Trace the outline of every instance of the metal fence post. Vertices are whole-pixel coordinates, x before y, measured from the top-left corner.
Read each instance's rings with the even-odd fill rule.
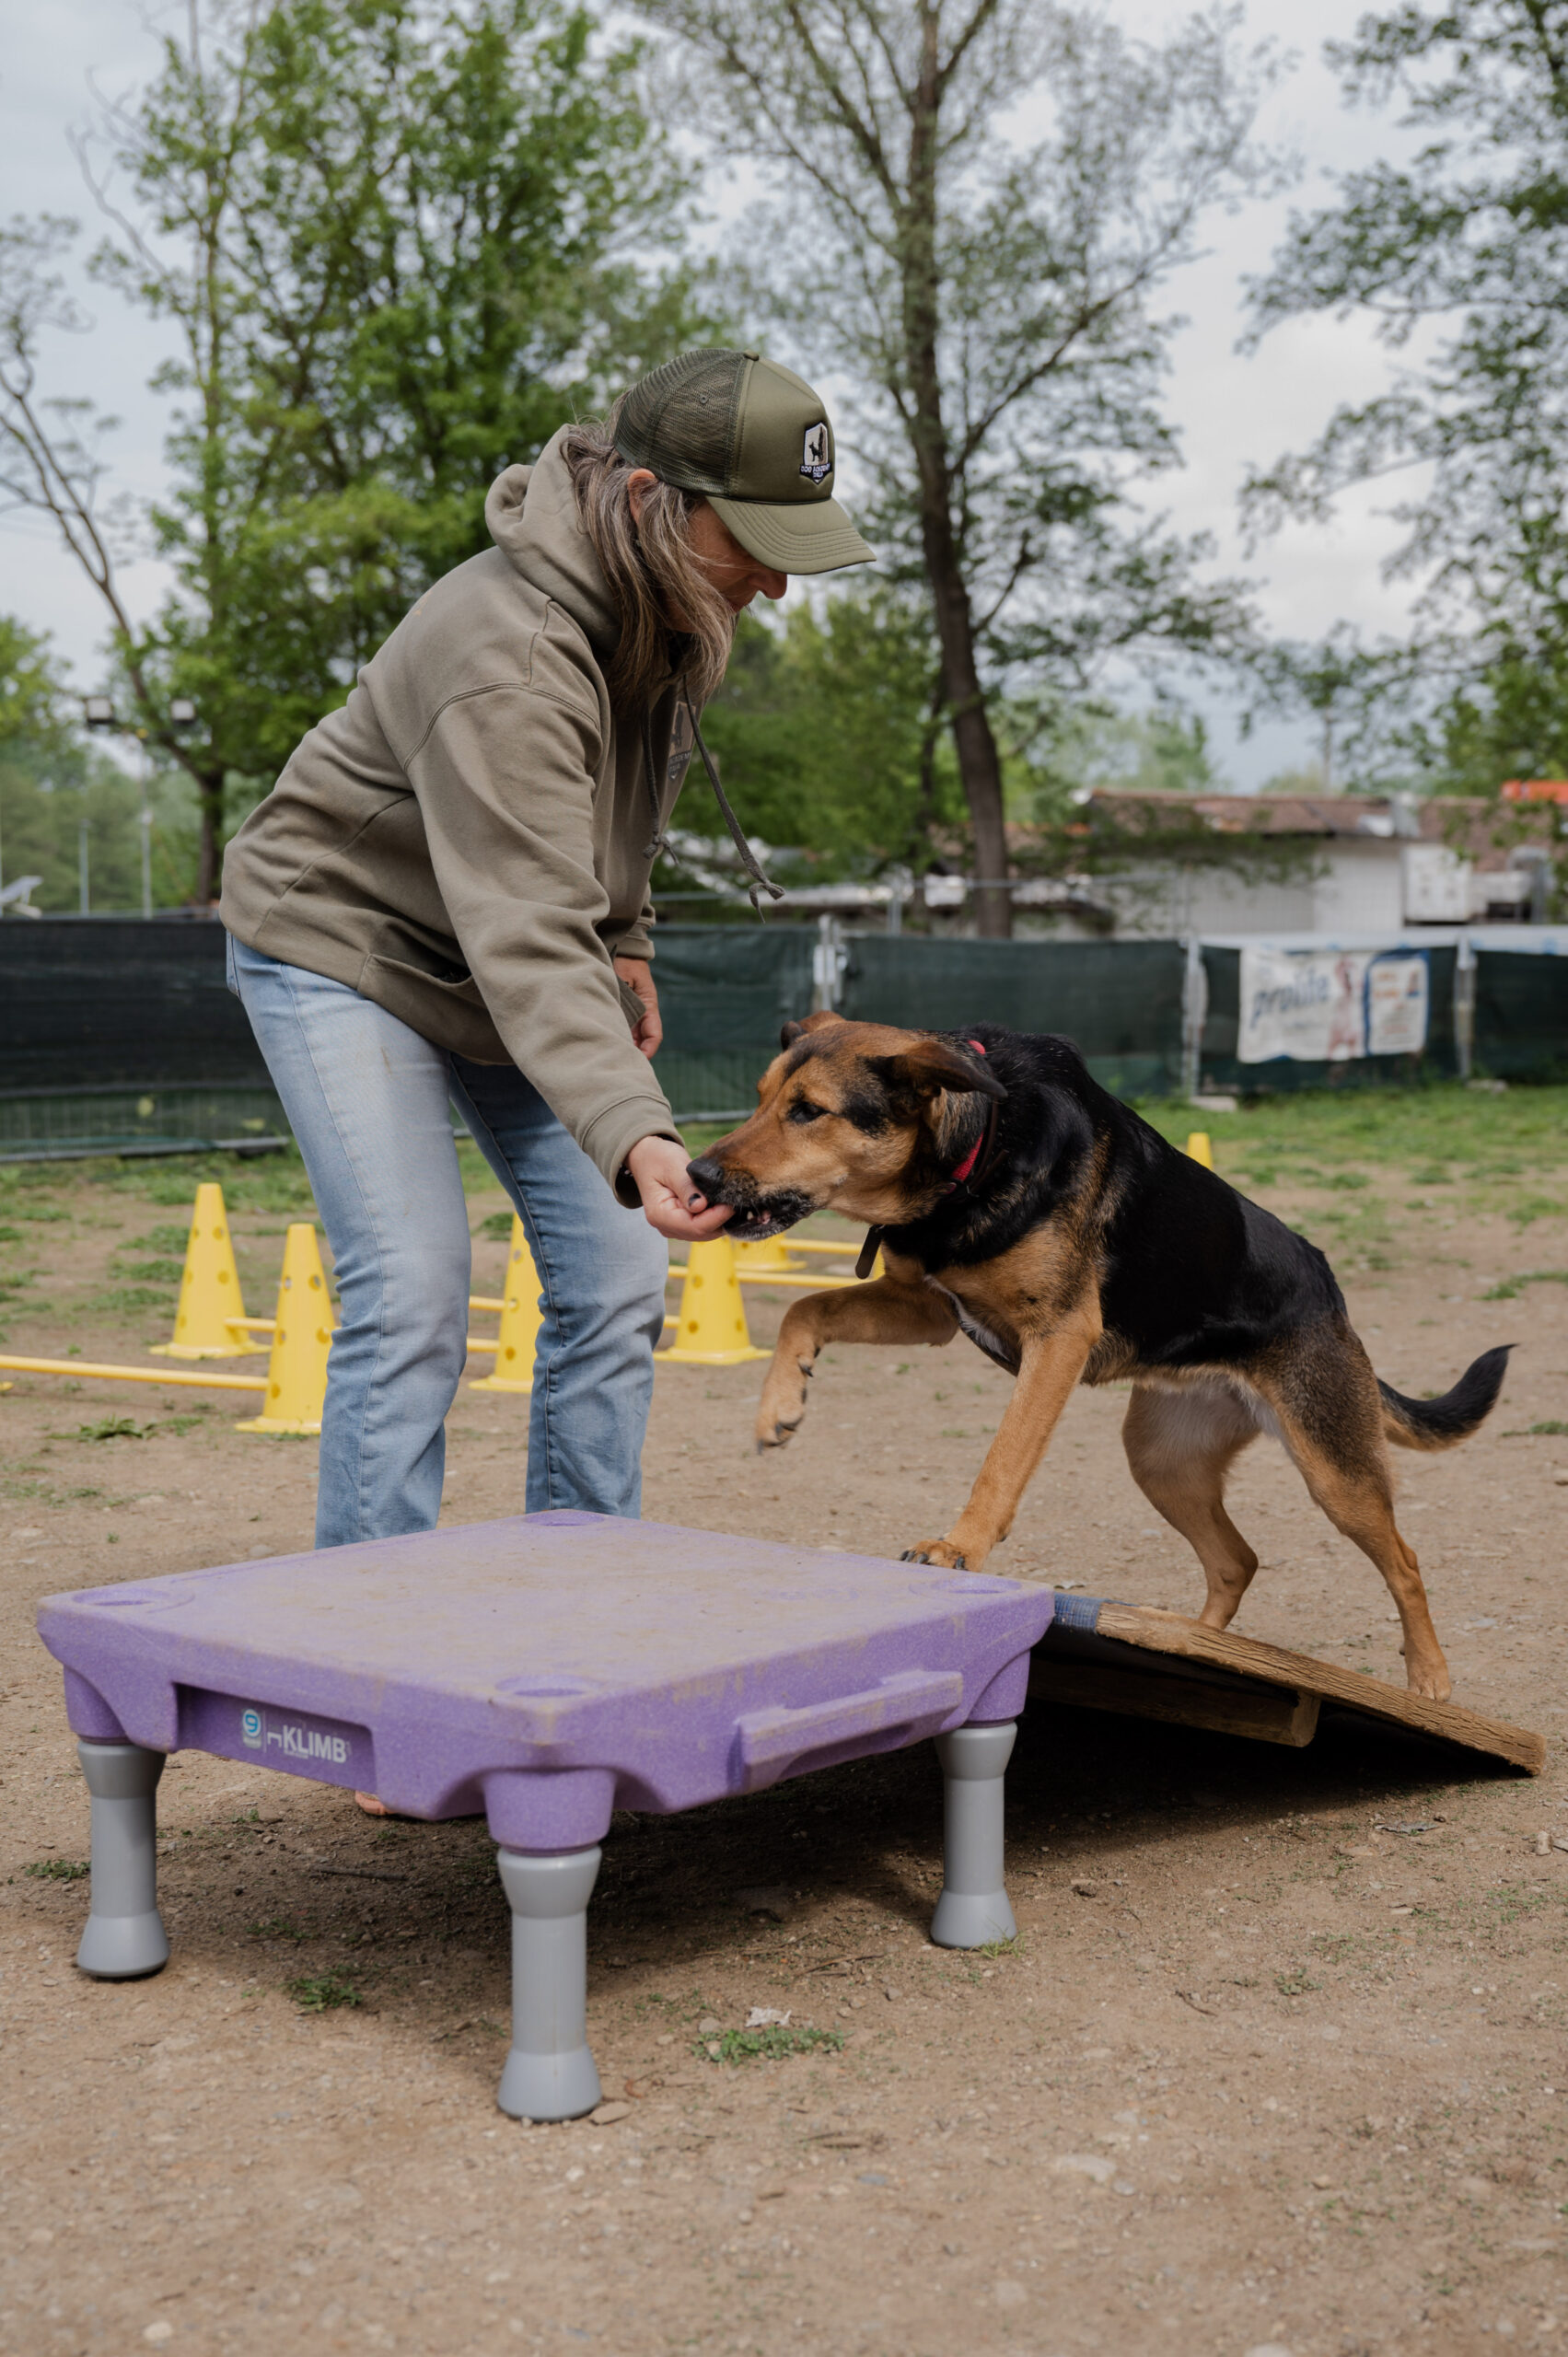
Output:
[[[1453,1008],[1454,1039],[1458,1075],[1462,1081],[1468,1081],[1472,1074],[1475,1025],[1477,958],[1474,944],[1467,935],[1461,933],[1457,943]]]
[[[1181,1086],[1183,1095],[1190,1099],[1197,1096],[1201,1082],[1202,1044],[1208,1006],[1207,977],[1202,961],[1201,938],[1194,933],[1184,937],[1185,965],[1183,973]]]
[[[818,919],[819,938],[814,949],[812,1011],[836,1012],[842,1004],[843,977],[848,959],[841,920],[825,913]]]

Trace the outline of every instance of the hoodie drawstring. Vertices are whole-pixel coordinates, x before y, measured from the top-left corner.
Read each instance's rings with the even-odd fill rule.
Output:
[[[774,900],[784,898],[785,889],[772,882],[761,867],[726,795],[715,764],[703,739],[684,678],[679,682],[679,692],[691,721],[694,746],[702,760],[711,787],[742,865],[752,879],[747,893],[755,912],[762,918],[758,892],[764,891]],[[662,807],[653,748],[651,713],[644,712],[643,733],[646,784],[654,812],[654,834],[646,853],[650,860],[668,849],[662,820]]]

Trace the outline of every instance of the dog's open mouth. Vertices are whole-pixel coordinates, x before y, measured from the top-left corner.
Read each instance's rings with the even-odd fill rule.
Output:
[[[790,1198],[761,1204],[755,1203],[736,1209],[724,1232],[736,1241],[761,1241],[784,1233],[810,1213],[814,1206],[808,1202]]]
[[[761,1197],[748,1190],[744,1201],[734,1200],[739,1189],[732,1178],[721,1189],[710,1194],[710,1201],[730,1201],[733,1206],[732,1216],[723,1231],[735,1241],[758,1242],[785,1233],[818,1208],[810,1197],[801,1190],[788,1190]]]

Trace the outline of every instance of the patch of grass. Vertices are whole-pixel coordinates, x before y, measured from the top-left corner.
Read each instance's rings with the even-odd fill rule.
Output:
[[[1512,1428],[1504,1431],[1500,1437],[1560,1436],[1568,1435],[1568,1422],[1562,1420],[1540,1420],[1525,1428]]]
[[[189,1244],[189,1229],[184,1224],[168,1224],[157,1226],[144,1234],[138,1240],[137,1246],[124,1248],[140,1248],[150,1252],[175,1257],[182,1275],[184,1257]]]
[[[86,1862],[72,1861],[62,1858],[51,1858],[28,1864],[22,1870],[26,1875],[42,1879],[65,1882],[77,1881],[90,1876],[90,1865]]]
[[[1275,1976],[1275,1984],[1280,1992],[1289,1997],[1298,1996],[1319,1990],[1323,1984],[1311,1977],[1301,1968]]]
[[[779,2060],[792,2055],[819,2050],[841,2051],[844,2043],[842,2032],[776,2024],[752,2030],[728,2029],[716,2038],[694,2039],[691,2051],[700,2059],[735,2065],[750,2059]]]
[[[363,1992],[342,1972],[330,1970],[319,1974],[297,1977],[283,1983],[284,1992],[303,2011],[319,2013],[336,2008],[360,2006],[364,2002]]]
[[[133,1418],[122,1417],[106,1417],[93,1423],[83,1423],[77,1427],[74,1437],[84,1442],[103,1442],[124,1438],[141,1440],[150,1437],[157,1429],[156,1422],[139,1426]]]
[[[110,1286],[95,1298],[95,1306],[127,1315],[137,1315],[151,1309],[168,1310],[169,1304],[168,1289],[134,1284],[123,1286]]]
[[[117,1260],[114,1269],[116,1276],[130,1278],[140,1283],[167,1288],[179,1285],[183,1274],[183,1260],[162,1257],[132,1261]]]
[[[1025,1951],[1026,1935],[1022,1933],[1016,1933],[1011,1937],[985,1943],[970,1953],[982,1956],[993,1961],[999,1957],[1022,1955]]]
[[[1365,1189],[1371,1182],[1369,1176],[1362,1172],[1346,1170],[1336,1173],[1325,1182],[1330,1188],[1345,1190]]]
[[[302,1943],[308,1940],[314,1935],[287,1918],[274,1918],[256,1922],[247,1927],[247,1936],[260,1940]]]
[[[1523,1272],[1502,1280],[1481,1297],[1486,1300],[1516,1298],[1523,1287],[1538,1283],[1568,1283],[1568,1271],[1539,1271]]]
[[[505,1211],[492,1213],[483,1218],[473,1232],[478,1235],[494,1240],[505,1241],[510,1237],[514,1214],[509,1208]]]
[[[1562,1218],[1564,1214],[1564,1205],[1561,1197],[1537,1197],[1528,1198],[1506,1207],[1508,1218],[1517,1226],[1524,1227],[1541,1218]]]

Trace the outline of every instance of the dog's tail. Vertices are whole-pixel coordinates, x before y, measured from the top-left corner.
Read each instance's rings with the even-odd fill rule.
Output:
[[[1432,1399],[1412,1399],[1402,1396],[1379,1379],[1378,1387],[1384,1404],[1384,1431],[1388,1440],[1398,1446],[1422,1451],[1439,1451],[1462,1442],[1480,1426],[1495,1403],[1502,1386],[1513,1344],[1492,1349],[1475,1360],[1446,1395]]]

